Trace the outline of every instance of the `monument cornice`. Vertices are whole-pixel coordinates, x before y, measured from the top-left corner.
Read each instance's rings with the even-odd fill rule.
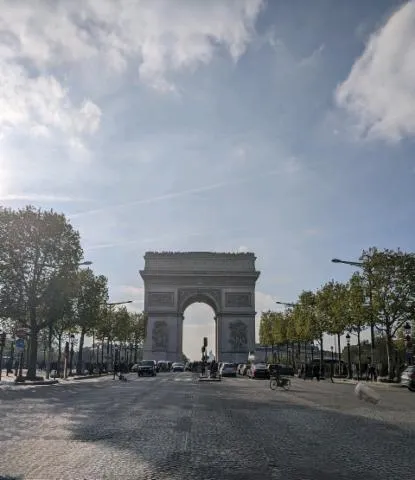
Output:
[[[194,279],[196,277],[216,279],[225,278],[229,279],[248,278],[256,281],[261,273],[258,271],[248,271],[244,272],[236,271],[213,271],[179,271],[147,270],[140,270],[139,272],[142,278],[147,279],[164,277],[169,279],[170,281],[181,278],[190,278]]]

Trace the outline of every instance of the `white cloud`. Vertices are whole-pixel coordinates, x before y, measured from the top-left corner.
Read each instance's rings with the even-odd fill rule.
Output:
[[[396,142],[405,137],[415,136],[415,1],[410,1],[392,15],[385,25],[370,37],[369,41],[361,57],[356,60],[348,77],[337,89],[335,96],[338,105],[344,108],[357,119],[359,134],[371,138],[381,138],[391,142]]]
[[[89,100],[85,100],[80,106],[73,105],[69,98],[67,91],[53,75],[43,75],[31,77],[29,73],[23,66],[10,62],[6,62],[0,56],[0,82],[2,86],[0,93],[0,130],[4,132],[13,131],[18,128],[34,136],[49,137],[51,129],[68,135],[68,140],[73,142],[78,136],[85,133],[92,134],[98,129],[101,115],[99,107]]]
[[[142,0],[135,2],[128,0],[86,0],[81,2],[36,0],[3,0],[0,20],[0,135],[17,132],[37,137],[50,138],[59,134],[62,142],[72,148],[76,157],[85,154],[84,136],[94,134],[100,127],[101,109],[92,99],[84,97],[81,71],[92,77],[95,84],[102,75],[120,75],[132,66],[141,82],[160,92],[176,92],[174,74],[210,63],[221,47],[235,62],[244,53],[255,33],[254,25],[264,0],[211,0],[207,2],[197,2],[190,0]],[[70,78],[77,78],[77,84],[68,89]],[[105,87],[98,87],[111,89],[111,82],[104,83]]]

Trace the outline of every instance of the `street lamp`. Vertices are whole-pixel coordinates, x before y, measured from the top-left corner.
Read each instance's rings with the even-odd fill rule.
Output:
[[[296,304],[292,303],[290,303],[277,301],[274,303],[281,305],[289,307],[295,307]]]
[[[330,261],[333,263],[339,263],[348,265],[353,266],[364,269],[366,267],[369,291],[369,297],[370,319],[370,323],[371,345],[371,356],[374,361],[375,341],[375,335],[374,331],[375,323],[373,313],[372,287],[371,280],[371,269],[362,262],[351,261],[347,261],[336,258],[334,258]]]
[[[350,338],[351,338],[349,333],[347,333],[346,336],[347,347],[348,353],[348,378],[351,379],[352,377],[352,368],[351,363],[350,344]]]
[[[70,336],[70,347],[71,345],[70,354],[70,359],[69,372],[69,376],[73,375],[72,374],[73,359],[74,353],[74,346],[75,336],[76,335],[72,334]]]

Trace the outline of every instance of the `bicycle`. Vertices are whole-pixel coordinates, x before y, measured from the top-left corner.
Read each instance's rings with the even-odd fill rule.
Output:
[[[274,376],[270,378],[270,388],[271,390],[275,390],[279,387],[285,389],[283,390],[288,390],[291,386],[291,381],[289,378],[285,377]]]

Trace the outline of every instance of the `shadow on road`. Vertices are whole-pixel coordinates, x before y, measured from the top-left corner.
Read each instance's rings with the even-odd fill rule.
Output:
[[[75,388],[56,388],[48,402],[49,414],[58,416],[69,412],[71,440],[85,445],[92,443],[105,455],[112,451],[128,453],[127,457],[141,468],[135,479],[199,479],[216,478],[226,480],[270,480],[274,478],[337,480],[376,480],[380,478],[412,478],[412,460],[410,455],[403,455],[408,446],[408,432],[396,426],[386,424],[380,420],[359,417],[355,415],[295,404],[289,398],[295,391],[276,393],[269,390],[267,394],[236,384],[193,385],[179,388],[167,383],[149,382],[143,387],[139,382],[82,385]],[[33,398],[45,397],[45,393],[32,393]],[[376,467],[368,470],[367,461]],[[120,478],[109,474],[105,478]],[[36,415],[36,408],[28,412]],[[115,459],[112,468],[117,468]]]

